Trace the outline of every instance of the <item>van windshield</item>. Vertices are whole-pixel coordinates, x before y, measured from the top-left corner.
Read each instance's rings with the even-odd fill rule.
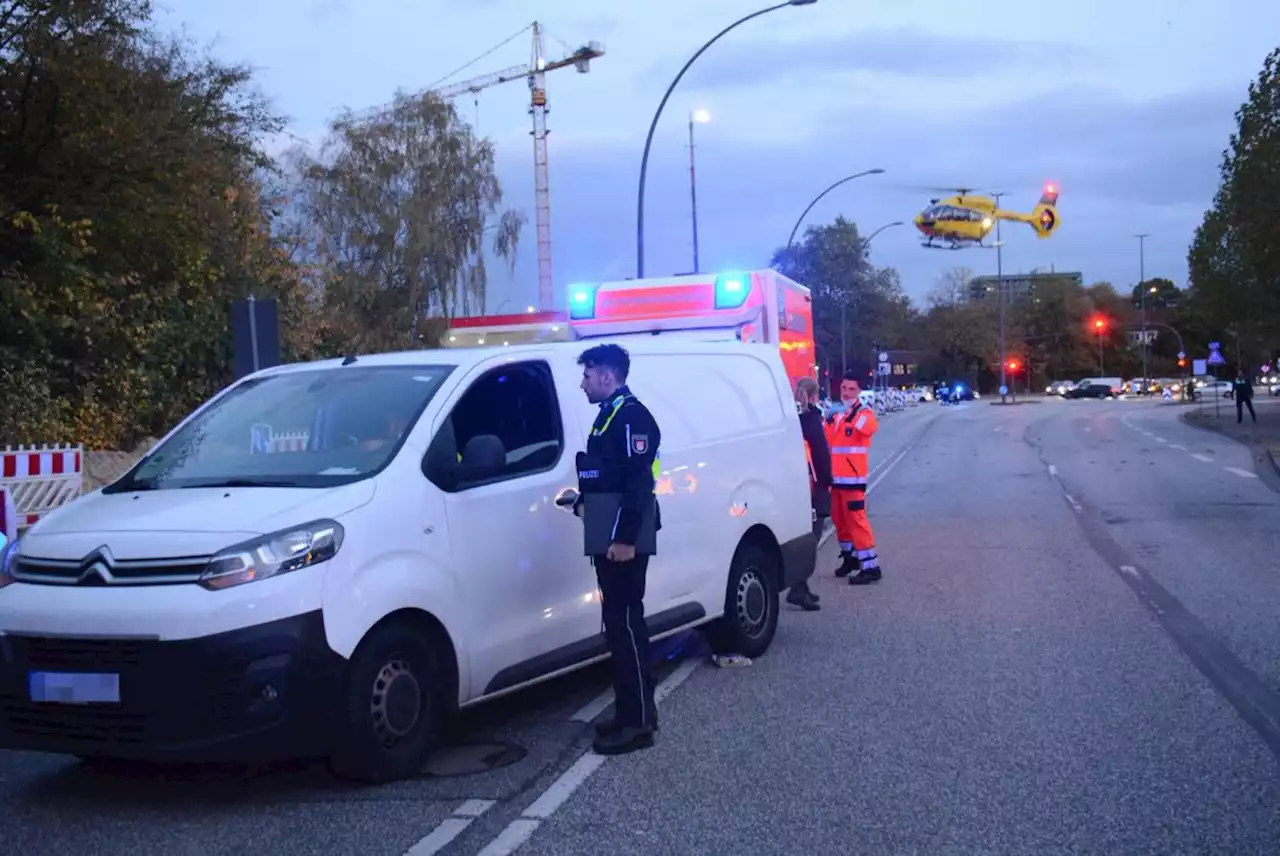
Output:
[[[107,493],[203,487],[285,487],[324,488],[352,482],[371,476],[387,465],[449,372],[452,366],[355,366],[292,372],[247,380],[234,387],[154,450],[121,479],[103,490]]]

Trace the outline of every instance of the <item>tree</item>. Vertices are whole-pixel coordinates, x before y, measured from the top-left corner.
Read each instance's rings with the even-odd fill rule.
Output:
[[[142,0],[6,0],[0,8],[0,176],[0,401],[0,441],[79,440],[96,447],[120,448],[142,435],[159,433],[230,380],[229,302],[253,289],[259,296],[279,296],[287,319],[306,304],[296,277],[270,234],[271,208],[261,194],[255,177],[269,166],[259,142],[283,123],[253,91],[250,70],[197,55],[187,45],[160,38],[151,29],[150,4]]]
[[[1174,282],[1166,278],[1156,278],[1149,279],[1134,286],[1131,292],[1131,303],[1133,307],[1140,308],[1144,303],[1148,309],[1173,309],[1179,305],[1183,297],[1182,290],[1178,288]]]
[[[1219,189],[1193,240],[1188,256],[1190,294],[1184,311],[1188,325],[1196,327],[1194,339],[1199,345],[1230,327],[1239,333],[1246,352],[1264,354],[1280,348],[1280,220],[1276,216],[1276,199],[1280,198],[1280,48],[1267,56],[1257,79],[1249,85],[1247,101],[1236,112],[1237,127],[1223,155]]]
[[[349,113],[333,121],[318,157],[295,151],[293,158],[298,178],[295,201],[309,228],[303,231],[308,254],[324,272],[322,303],[337,341],[361,350],[405,348],[427,338],[419,323],[427,316],[449,316],[483,304],[486,286],[485,235],[493,230],[492,250],[512,266],[525,217],[516,211],[497,212],[503,196],[495,174],[493,145],[475,137],[449,104],[429,94],[411,97],[398,94],[392,107],[364,119]]]
[[[863,239],[855,223],[841,216],[829,225],[807,227],[801,242],[774,252],[771,266],[788,277],[809,287],[812,291],[817,360],[833,377],[841,372],[843,362],[852,370],[865,371],[869,369],[873,350],[878,347],[900,347],[903,343],[895,337],[908,335],[913,325],[914,313],[893,268],[876,268],[870,261],[867,242]]]
[[[956,267],[941,274],[927,298],[928,310],[923,320],[923,333],[929,349],[937,356],[924,367],[924,373],[937,379],[953,379],[964,377],[976,384],[979,376],[992,364],[998,365],[998,304],[996,300],[971,299],[969,289],[973,271],[964,267]]]

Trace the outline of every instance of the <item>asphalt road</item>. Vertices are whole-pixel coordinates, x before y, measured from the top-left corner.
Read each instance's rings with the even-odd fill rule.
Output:
[[[695,659],[664,667],[662,732],[655,750],[606,761],[588,753],[589,718],[608,704],[600,671],[579,676],[472,713],[451,742],[513,746],[514,763],[486,773],[423,778],[383,788],[352,789],[309,767],[256,773],[87,768],[64,758],[0,753],[0,830],[7,852],[26,854],[445,854],[807,854],[1280,853],[1280,634],[1274,618],[1280,605],[1280,498],[1251,476],[1248,451],[1176,420],[1176,409],[1136,402],[1059,402],[1000,409],[977,401],[951,409],[928,405],[885,417],[874,451],[870,509],[887,575],[880,585],[855,590],[832,578],[833,544],[814,583],[825,609],[813,614],[787,611],[773,649],[751,667],[718,670]],[[468,751],[456,748],[436,759],[437,773]]]

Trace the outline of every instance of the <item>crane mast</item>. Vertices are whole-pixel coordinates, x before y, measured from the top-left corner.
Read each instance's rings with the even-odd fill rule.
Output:
[[[579,48],[563,59],[547,62],[545,55],[541,25],[535,21],[532,25],[533,40],[531,59],[529,66],[516,66],[432,90],[439,97],[447,99],[466,93],[474,94],[489,87],[526,77],[530,91],[534,163],[535,219],[538,260],[540,310],[546,311],[555,308],[550,213],[550,196],[546,118],[548,110],[546,87],[546,73],[572,65],[580,74],[589,72],[589,61],[604,55],[602,44],[593,41]]]

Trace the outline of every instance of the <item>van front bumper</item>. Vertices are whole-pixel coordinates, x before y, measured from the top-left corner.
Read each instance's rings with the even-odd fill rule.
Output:
[[[347,662],[327,646],[322,614],[318,611],[197,639],[169,641],[116,638],[43,637],[35,635],[0,635],[0,747],[108,758],[179,762],[258,762],[328,754]],[[120,703],[69,704],[31,701],[31,672],[118,674]]]

